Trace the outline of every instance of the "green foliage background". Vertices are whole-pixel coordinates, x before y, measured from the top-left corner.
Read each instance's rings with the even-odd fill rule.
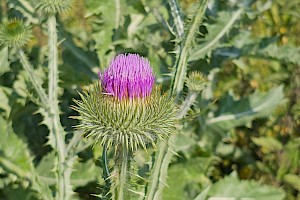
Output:
[[[300,198],[300,99],[300,38],[300,4],[297,0],[287,1],[282,0],[242,1],[210,1],[210,2],[204,21],[197,31],[197,35],[192,45],[188,62],[188,73],[195,70],[202,71],[208,78],[209,84],[197,99],[182,122],[182,128],[175,144],[176,155],[172,159],[168,172],[167,186],[163,192],[163,200],[192,199],[203,199],[223,197],[266,199],[288,199],[295,200]],[[197,2],[193,0],[180,0],[178,4],[184,26],[184,34],[180,35],[180,23],[176,19],[168,1],[162,0],[141,1],[77,0],[73,4],[70,11],[59,16],[59,45],[60,97],[61,121],[70,139],[73,134],[73,128],[78,122],[68,117],[78,114],[69,107],[74,104],[72,98],[79,99],[77,90],[97,79],[97,72],[106,68],[111,58],[120,53],[137,53],[148,58],[154,69],[157,83],[169,88],[179,42],[186,36]],[[43,123],[43,118],[34,98],[35,94],[14,50],[1,47],[0,52],[0,199],[44,199],[43,195],[51,195],[55,182],[52,160],[55,155],[48,143],[48,129]],[[46,89],[47,62],[46,33],[42,14],[34,11],[34,1],[18,0],[1,1],[1,19],[12,18],[22,18],[31,25],[34,36],[25,49],[35,69],[35,75]],[[76,193],[72,199],[101,199],[94,195],[106,192],[105,183],[102,176],[101,146],[87,147],[83,145],[77,156],[72,174],[73,189]],[[135,167],[140,176],[147,178],[150,155],[140,151],[135,157]],[[184,87],[183,101],[187,91]],[[139,184],[145,183],[137,179]]]

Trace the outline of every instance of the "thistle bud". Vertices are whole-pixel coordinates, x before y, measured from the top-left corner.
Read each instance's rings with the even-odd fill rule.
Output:
[[[22,20],[14,19],[13,20],[9,20],[4,22],[0,27],[0,45],[10,47],[21,47],[25,45],[30,39],[31,37],[31,32],[30,27],[25,25],[25,24]]]
[[[191,72],[188,77],[186,81],[186,84],[189,90],[191,91],[198,92],[202,91],[205,87],[208,81],[207,80],[207,79],[202,73],[198,72]]]
[[[78,128],[84,130],[85,136],[94,138],[95,142],[99,142],[105,144],[109,147],[114,147],[116,151],[121,148],[125,148],[129,151],[134,151],[141,147],[145,149],[147,144],[154,146],[157,140],[162,140],[170,135],[174,129],[175,111],[175,106],[172,99],[166,94],[162,94],[160,88],[154,86],[154,76],[150,64],[148,60],[136,54],[121,54],[114,58],[105,72],[99,74],[100,82],[90,86],[84,94],[80,94],[81,100],[75,100],[77,107],[72,107],[80,113],[80,116],[76,118],[82,121]]]
[[[36,5],[36,9],[42,13],[47,14],[52,14],[61,13],[70,10],[71,6],[72,0],[39,0]]]

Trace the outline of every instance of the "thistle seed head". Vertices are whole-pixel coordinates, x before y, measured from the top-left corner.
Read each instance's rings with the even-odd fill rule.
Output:
[[[12,19],[12,20],[5,21],[1,26],[0,24],[0,45],[4,46],[13,47],[21,47],[23,46],[30,40],[31,36],[31,32],[30,27],[25,25],[25,23],[21,20],[16,19]]]

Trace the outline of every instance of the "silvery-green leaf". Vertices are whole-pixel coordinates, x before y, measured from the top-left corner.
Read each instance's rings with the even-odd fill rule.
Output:
[[[6,47],[2,47],[4,48],[0,49],[0,76],[4,73],[9,71],[10,70],[9,66],[10,64],[8,60],[8,48]]]
[[[240,100],[235,100],[231,95],[227,95],[227,97],[220,102],[221,107],[219,109],[215,114],[215,117],[207,119],[206,123],[210,126],[219,127],[224,130],[229,130],[229,129],[237,126],[244,125],[256,118],[261,117],[266,117],[275,110],[275,108],[283,102],[284,97],[283,90],[283,86],[279,86],[266,93],[262,93],[256,92],[248,97],[244,98]]]
[[[209,192],[209,200],[216,200],[221,198],[232,199],[243,199],[264,200],[283,200],[285,197],[285,193],[282,189],[274,187],[275,186],[262,185],[259,183],[253,180],[239,180],[236,174],[237,173],[232,173],[231,175],[224,178],[219,181],[213,185],[212,186]]]

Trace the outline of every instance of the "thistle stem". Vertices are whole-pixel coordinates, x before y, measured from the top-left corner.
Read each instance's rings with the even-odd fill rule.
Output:
[[[167,153],[165,152],[167,149],[167,141],[162,141],[159,145],[160,149],[156,154],[155,158],[155,162],[153,167],[152,172],[150,179],[151,181],[148,186],[149,189],[148,190],[146,195],[145,200],[151,200],[156,199],[153,197],[157,196],[156,193],[159,186],[159,181],[162,163],[163,163],[164,155]]]
[[[127,154],[125,150],[123,153],[123,157],[122,162],[120,174],[120,184],[119,191],[118,200],[123,200],[126,195],[127,191],[126,190],[125,184],[126,184],[127,177],[128,161]]]
[[[158,156],[157,157],[157,163],[155,166],[155,170],[156,174],[154,174],[155,179],[157,179],[152,182],[159,182],[159,184],[157,184],[157,188],[151,187],[150,187],[152,191],[151,190],[148,196],[147,195],[147,200],[158,199],[162,199],[161,195],[166,184],[168,167],[171,161],[171,159],[173,155],[176,150],[175,145],[176,139],[176,135],[171,135],[167,141],[163,141],[160,146],[161,151],[160,149]],[[194,102],[198,96],[199,92],[197,92],[189,91],[189,92],[185,100],[178,111],[177,118],[180,119],[186,115],[190,107]]]
[[[172,93],[174,93],[178,96],[182,90],[183,89],[184,81],[186,74],[187,63],[190,49],[192,45],[192,41],[194,40],[195,34],[196,33],[200,23],[205,13],[205,11],[208,5],[209,0],[204,0],[199,6],[199,7],[194,18],[190,29],[187,35],[186,40],[183,41],[181,47],[180,45],[180,50],[178,58],[175,65],[175,69],[174,76],[172,84]]]
[[[171,10],[171,14],[173,18],[175,27],[176,27],[177,36],[182,40],[184,36],[184,23],[182,19],[181,20],[180,12],[178,8],[177,2],[174,0],[169,0],[168,2],[170,6]]]
[[[48,31],[49,37],[48,41],[49,49],[49,60],[48,64],[49,70],[49,86],[48,103],[50,107],[50,122],[51,120],[50,132],[55,138],[57,155],[58,159],[57,168],[57,174],[58,192],[56,198],[59,200],[67,200],[70,198],[70,194],[68,192],[68,186],[70,186],[70,174],[67,169],[66,158],[65,145],[63,132],[60,132],[60,123],[58,101],[58,64],[57,41],[57,37],[56,20],[55,15],[50,15],[48,19]]]
[[[190,91],[189,91],[185,100],[180,107],[179,112],[177,115],[177,118],[180,119],[184,117],[187,113],[191,106],[195,101],[199,93],[200,92]]]
[[[41,86],[41,82],[40,84],[35,77],[34,72],[34,70],[32,66],[29,62],[23,50],[21,49],[18,50],[18,55],[22,65],[25,70],[26,71],[33,86],[38,95],[43,107],[46,108],[48,107],[48,103],[47,96],[44,90]]]
[[[120,154],[116,164],[115,174],[117,177],[115,183],[115,192],[114,199],[117,200],[130,200],[130,196],[128,192],[129,192],[127,188],[126,189],[126,184],[128,180],[128,179],[129,159],[127,158],[129,157],[128,150],[125,148],[127,147],[123,147],[122,153],[121,151]]]
[[[158,199],[162,199],[161,195],[164,187],[165,187],[167,178],[167,170],[175,150],[174,145],[173,145],[176,140],[176,135],[172,135],[166,140],[161,142],[160,147],[155,157],[155,161],[154,168],[151,173],[150,177],[151,183],[148,185],[145,199],[148,200]],[[191,46],[193,40],[197,31],[199,24],[203,18],[206,9],[208,5],[209,0],[203,0],[199,6],[192,23],[191,27],[188,32],[186,40],[182,41],[179,54],[175,64],[174,78],[172,84],[172,94],[176,94],[176,100],[178,99],[181,92],[183,88],[187,65],[189,53]],[[187,111],[182,111],[183,114]]]

